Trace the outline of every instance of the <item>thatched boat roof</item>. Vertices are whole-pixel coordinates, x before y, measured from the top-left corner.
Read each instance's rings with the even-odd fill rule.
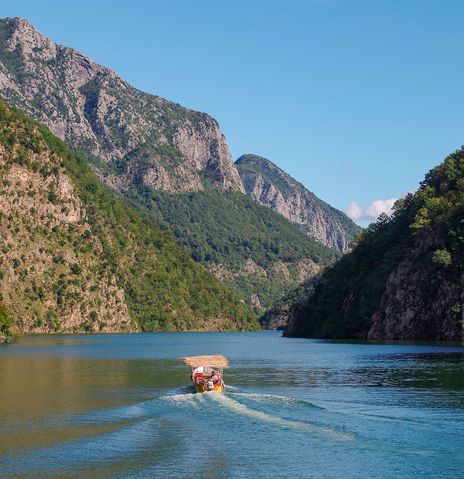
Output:
[[[224,356],[220,355],[208,355],[204,356],[198,356],[186,357],[182,358],[185,364],[193,368],[204,366],[208,366],[215,367],[224,368],[228,367],[228,360]]]

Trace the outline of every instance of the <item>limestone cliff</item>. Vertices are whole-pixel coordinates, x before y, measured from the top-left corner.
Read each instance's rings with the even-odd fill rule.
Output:
[[[305,233],[326,245],[342,252],[346,251],[354,237],[360,230],[345,214],[324,202],[298,182],[270,161],[256,155],[247,154],[240,157],[235,163],[244,184],[247,193],[254,198],[257,202],[278,212],[291,221],[300,225]]]
[[[464,339],[464,317],[463,313],[464,297],[464,274],[452,279],[447,271],[440,268],[429,268],[426,262],[420,265],[410,258],[406,258],[389,274],[379,306],[372,316],[372,322],[367,335],[367,339],[425,339],[460,340]]]
[[[59,45],[44,36],[25,20],[18,18],[0,19],[0,94],[7,102],[18,107],[31,117],[45,124],[59,137],[74,149],[102,159],[112,167],[113,174],[104,176],[115,186],[123,188],[135,181],[141,181],[150,186],[172,192],[202,190],[202,178],[206,178],[218,189],[243,191],[242,182],[232,162],[225,138],[216,121],[207,114],[193,111],[159,97],[142,92],[134,88],[109,69],[97,64],[76,50]]]

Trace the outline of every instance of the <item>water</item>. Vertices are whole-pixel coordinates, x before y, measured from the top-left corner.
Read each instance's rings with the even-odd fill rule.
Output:
[[[463,345],[353,343],[281,338],[278,332],[259,333],[172,333],[133,335],[39,336],[24,338],[19,344],[0,347],[0,477],[6,478],[285,478],[464,478],[464,349]],[[194,394],[189,384],[189,371],[178,358],[198,354],[225,354],[232,362],[224,377],[228,386],[226,394]]]

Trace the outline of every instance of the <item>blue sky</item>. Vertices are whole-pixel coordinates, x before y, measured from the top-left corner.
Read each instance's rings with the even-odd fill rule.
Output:
[[[464,2],[451,0],[223,0],[81,1],[77,2],[17,0],[13,2],[0,0],[0,16],[23,16],[45,34],[59,43],[74,47],[114,70],[138,88],[209,113],[219,121],[228,141],[234,159],[244,153],[255,153],[271,159],[323,199],[344,211],[351,203],[351,211],[362,224],[389,200],[415,189],[427,171],[464,143],[463,86],[464,73],[462,24],[464,17]]]

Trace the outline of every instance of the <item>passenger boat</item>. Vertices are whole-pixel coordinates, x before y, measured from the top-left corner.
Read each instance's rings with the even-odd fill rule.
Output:
[[[225,387],[223,379],[223,369],[228,367],[228,361],[224,356],[216,355],[210,356],[195,356],[182,358],[185,364],[191,367],[191,379],[198,392],[221,392]]]

